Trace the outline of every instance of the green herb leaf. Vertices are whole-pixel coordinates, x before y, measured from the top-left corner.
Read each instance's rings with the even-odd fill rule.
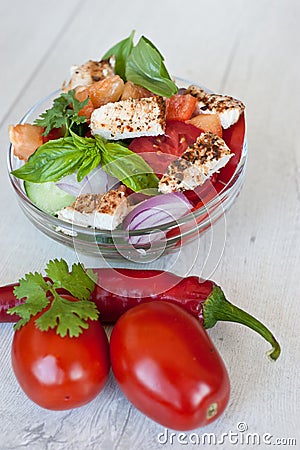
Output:
[[[126,61],[126,68],[125,70],[126,78],[134,83],[143,87],[160,96],[170,97],[176,93],[178,89],[176,85],[172,80],[164,64],[164,59],[161,54],[154,45],[146,38],[143,35],[136,46],[132,50]]]
[[[56,328],[56,332],[62,337],[65,337],[68,333],[70,337],[77,337],[81,334],[83,330],[88,328],[87,320],[98,320],[98,311],[95,304],[88,300],[82,300],[74,302],[67,300],[56,294],[50,308],[36,320],[35,324],[41,331],[45,331]]]
[[[78,124],[86,121],[86,117],[84,116],[78,116],[78,114],[81,110],[84,107],[88,104],[89,98],[88,96],[84,101],[79,101],[75,96],[76,91],[77,90],[74,89],[70,90],[66,93],[60,94],[68,97],[70,101],[70,105],[74,106],[73,107],[72,109],[67,110],[68,116],[72,117],[73,122]]]
[[[71,131],[71,136],[66,138],[62,138],[55,140],[51,140],[39,147],[24,165],[17,169],[11,172],[15,177],[31,182],[40,183],[52,181],[56,182],[63,177],[73,173],[77,170],[77,178],[79,182],[89,173],[101,163],[101,156],[97,147],[95,139],[91,138],[83,138],[76,135]]]
[[[69,291],[72,295],[80,300],[88,300],[95,287],[95,283],[97,280],[97,276],[91,271],[85,271],[81,264],[73,264],[71,272],[69,272],[68,265],[63,259],[59,260],[55,259],[55,260],[49,262],[46,268],[46,273],[49,278],[53,281],[53,286],[56,288],[60,288],[62,287]]]
[[[124,184],[131,189],[136,192],[152,188],[157,189],[159,180],[150,166],[146,163],[142,157],[125,147],[117,143],[108,142],[104,145],[102,139],[98,136],[96,136],[97,143],[102,149],[102,168],[109,174],[119,179]]]
[[[74,123],[79,124],[86,122],[87,118],[84,116],[79,116],[78,114],[81,109],[88,103],[88,98],[81,102],[75,98],[75,89],[61,94],[58,98],[54,99],[52,108],[49,109],[42,113],[39,118],[37,118],[33,123],[39,126],[45,127],[44,135],[47,136],[53,128],[58,128],[65,127],[67,133]]]
[[[107,59],[113,55],[114,55],[116,60],[115,63],[115,73],[121,77],[126,82],[125,73],[125,68],[127,59],[131,52],[133,47],[133,38],[136,31],[133,30],[128,38],[121,41],[108,50],[105,54],[102,59]]]
[[[99,153],[96,148],[94,149],[93,149],[92,153],[89,158],[84,161],[78,170],[77,174],[77,178],[78,182],[82,181],[84,177],[88,175],[91,171],[98,167],[101,161],[101,157]]]
[[[101,163],[105,171],[111,175],[116,177],[135,192],[152,188],[157,189],[159,180],[153,172],[152,168],[144,161],[142,157],[133,152],[123,145],[113,142],[107,142],[99,136],[92,138],[87,138],[78,136],[71,131],[70,137],[50,141],[40,146],[24,165],[14,171],[11,172],[14,176],[27,181],[38,183],[57,181],[63,177],[77,171],[77,179],[79,182],[95,168]]]
[[[96,142],[94,138],[84,138],[77,135],[71,131],[71,134],[73,138],[73,141],[77,148],[82,151],[86,155],[80,166],[77,173],[77,179],[79,182],[100,164],[101,160],[101,155],[97,146]]]
[[[81,165],[86,157],[85,151],[77,147],[74,143],[72,137],[68,137],[55,140],[51,140],[40,146],[24,165],[12,172],[13,175],[27,181],[39,183],[53,181],[57,181],[65,176],[75,172]]]
[[[8,310],[8,314],[18,314],[21,318],[15,326],[15,329],[19,329],[29,321],[31,316],[37,314],[48,305],[49,301],[46,294],[49,289],[49,285],[47,283],[43,278],[41,274],[37,273],[29,273],[23,278],[19,281],[19,286],[14,287],[14,294],[16,298],[20,300],[24,298],[26,299],[26,303],[17,306]]]
[[[72,137],[74,145],[79,149],[85,151],[86,151],[86,149],[94,148],[96,144],[94,138],[90,138],[78,136],[78,135],[71,131],[70,133]]]
[[[41,314],[35,323],[38,328],[43,331],[50,329],[56,328],[56,332],[63,337],[69,334],[70,337],[77,336],[85,329],[88,328],[87,320],[97,320],[99,313],[94,302],[90,301],[89,299],[94,289],[97,275],[90,270],[85,271],[81,264],[73,264],[71,271],[70,273],[67,264],[64,260],[56,260],[49,261],[46,269],[46,273],[51,280],[46,282],[41,274],[37,273],[30,273],[20,280],[20,285],[15,288],[14,293],[19,300],[25,298],[25,303],[17,306],[8,310],[9,314],[18,314],[21,318],[15,326],[16,330],[23,326],[29,321],[31,317],[41,312],[44,308],[48,307],[46,311]],[[65,290],[78,300],[69,300],[60,296],[56,290],[61,288]],[[52,294],[53,301],[46,296]]]

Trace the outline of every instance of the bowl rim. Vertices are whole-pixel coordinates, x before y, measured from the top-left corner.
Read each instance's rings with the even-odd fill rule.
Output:
[[[246,128],[245,130],[244,141],[240,160],[234,172],[229,180],[222,189],[200,208],[187,214],[180,218],[163,224],[137,230],[125,230],[121,229],[109,230],[104,230],[88,227],[81,226],[73,223],[65,221],[42,210],[31,201],[21,187],[22,180],[20,180],[11,174],[13,167],[13,163],[16,157],[13,152],[13,146],[11,142],[9,145],[7,159],[7,166],[9,178],[12,185],[19,196],[38,214],[46,219],[51,221],[54,226],[63,229],[68,230],[72,233],[106,237],[122,238],[130,236],[142,236],[159,230],[164,231],[179,227],[190,222],[191,220],[196,221],[196,219],[202,215],[206,215],[210,216],[209,211],[214,209],[218,204],[222,206],[224,197],[229,194],[234,188],[236,182],[245,171],[246,162],[248,156],[247,145]],[[57,89],[35,103],[24,115],[17,124],[24,124],[31,115],[42,105],[51,99],[53,99],[63,91],[61,89]],[[209,92],[213,92],[208,89],[198,84],[176,76],[174,80],[184,83],[197,85]],[[207,224],[203,223],[204,227]]]

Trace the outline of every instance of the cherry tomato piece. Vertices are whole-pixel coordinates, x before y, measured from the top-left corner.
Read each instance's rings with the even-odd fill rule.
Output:
[[[41,331],[36,327],[34,321],[42,314],[40,313],[31,318],[28,323],[15,332],[12,345],[12,366],[16,377],[25,394],[33,401],[44,408],[52,410],[64,410],[82,406],[96,397],[103,388],[107,380],[110,368],[108,339],[104,330],[99,321],[88,321],[89,327],[77,337],[60,337],[53,328],[47,331]],[[67,298],[76,301],[72,296],[63,296]]]
[[[61,129],[57,128],[53,128],[48,134],[47,136],[43,136],[43,143],[45,143],[51,140],[55,140],[61,138],[63,135],[63,133]]]
[[[197,102],[196,98],[189,94],[184,95],[176,94],[169,98],[166,99],[166,116],[167,120],[179,120],[184,121],[190,119],[195,109]]]
[[[164,426],[178,430],[189,430],[209,424],[223,412],[229,400],[230,386],[227,372],[221,358],[201,324],[187,312],[178,306],[173,304],[156,301],[139,305],[126,312],[117,322],[111,335],[110,346],[111,361],[113,372],[120,387],[127,398],[141,411],[149,417]]]

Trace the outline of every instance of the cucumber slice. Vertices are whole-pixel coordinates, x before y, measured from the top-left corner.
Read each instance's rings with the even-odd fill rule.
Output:
[[[72,196],[56,186],[54,182],[36,183],[24,181],[24,187],[27,195],[30,200],[38,207],[45,212],[53,215],[59,210],[65,207],[71,205],[75,201],[76,197]]]

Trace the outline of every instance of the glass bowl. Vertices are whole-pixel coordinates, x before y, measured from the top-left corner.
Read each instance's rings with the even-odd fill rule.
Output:
[[[244,132],[238,163],[233,167],[227,167],[230,162],[219,172],[217,183],[206,182],[204,193],[199,190],[199,197],[202,202],[200,207],[194,211],[177,220],[169,222],[163,225],[130,232],[119,229],[112,231],[87,228],[66,222],[43,211],[33,204],[26,194],[23,181],[13,176],[10,172],[21,166],[22,162],[14,156],[12,144],[9,146],[8,157],[8,170],[11,183],[16,193],[18,202],[22,210],[35,227],[51,238],[67,246],[74,248],[77,252],[95,256],[100,255],[105,258],[125,259],[136,262],[148,262],[162,255],[178,251],[182,247],[195,240],[203,233],[219,220],[232,205],[240,192],[243,184],[247,155],[247,140]],[[41,100],[30,109],[21,120],[20,123],[30,123],[44,111],[52,105],[53,99],[60,94],[59,89]],[[149,236],[151,244],[132,245],[129,239],[133,237]],[[179,78],[175,78],[177,85],[183,88],[193,83]],[[229,146],[232,139],[231,132],[227,130],[225,140]],[[242,130],[245,126],[244,114],[240,119]]]

